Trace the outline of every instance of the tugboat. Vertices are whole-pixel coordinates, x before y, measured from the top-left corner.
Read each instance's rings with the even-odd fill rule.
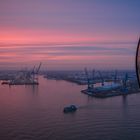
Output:
[[[74,112],[78,109],[77,108],[75,105],[71,105],[67,107],[64,107],[63,113],[64,112],[65,113]]]

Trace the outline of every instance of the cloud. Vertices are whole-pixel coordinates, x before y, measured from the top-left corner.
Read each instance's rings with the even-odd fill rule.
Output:
[[[36,63],[42,62],[48,66],[49,67],[53,69],[70,67],[70,65],[72,69],[79,68],[79,69],[85,66],[92,66],[101,68],[101,66],[104,67],[115,67],[124,68],[132,67],[134,64],[135,48],[136,50],[135,43],[104,43],[106,44],[101,43],[85,45],[75,44],[48,44],[2,44],[1,42],[0,49],[0,67],[5,67],[7,63],[7,67],[21,67],[25,66],[32,67],[32,66],[38,64]]]
[[[134,55],[135,51],[135,48],[134,44],[124,45],[126,44],[119,45],[121,44],[114,45],[110,44],[106,45],[100,44],[101,45],[92,46],[82,45],[84,46],[76,45],[51,45],[53,46],[47,45],[39,45],[33,46],[35,45],[31,44],[27,46],[20,45],[12,46],[8,45],[6,46],[0,45],[0,54],[9,54],[9,55],[13,53],[20,56],[25,55],[35,55],[33,56],[40,55],[58,56],[64,55],[66,56],[75,55],[79,55],[83,56],[88,55],[102,55],[100,54],[107,55],[118,55],[118,56],[123,54],[126,55]]]
[[[71,64],[86,63],[104,65],[102,61],[106,59],[105,63],[122,67],[127,65],[129,66],[134,64],[133,59],[135,55],[136,44],[135,42],[139,34],[140,16],[139,11],[139,7],[140,1],[138,0],[133,1],[119,0],[114,1],[110,0],[58,0],[26,0],[22,1],[16,0],[2,0],[0,3],[0,60],[0,67],[4,63],[8,65],[10,61],[13,65],[22,63],[27,64],[32,64],[32,62],[44,61],[50,65],[57,66],[58,62],[63,63],[71,62]]]

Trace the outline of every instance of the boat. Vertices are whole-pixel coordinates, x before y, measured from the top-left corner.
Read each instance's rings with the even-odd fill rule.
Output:
[[[9,84],[9,82],[8,81],[4,81],[0,84],[5,85]]]
[[[77,108],[75,105],[71,105],[67,107],[64,107],[63,113],[64,112],[65,113],[74,112],[78,109]]]

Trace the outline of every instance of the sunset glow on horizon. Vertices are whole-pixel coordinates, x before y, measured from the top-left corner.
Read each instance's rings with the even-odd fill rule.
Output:
[[[0,3],[0,69],[13,69],[27,67],[32,67],[40,62],[43,62],[43,69],[61,70],[64,69],[68,70],[77,69],[82,69],[85,67],[99,69],[133,69],[135,64],[134,60],[137,43],[140,31],[140,18],[139,9],[140,1],[138,0],[133,1],[127,0],[89,0],[39,0],[26,0],[22,1],[16,0],[2,0]]]

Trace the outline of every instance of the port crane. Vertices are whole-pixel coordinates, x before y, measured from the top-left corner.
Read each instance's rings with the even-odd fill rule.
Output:
[[[126,73],[123,80],[122,81],[123,84],[123,88],[126,92],[127,88],[128,76],[128,73]]]
[[[14,79],[9,82],[9,85],[26,85],[24,84],[29,85],[37,85],[38,83],[38,74],[41,67],[41,62],[36,70],[35,67],[35,65],[32,70],[28,71],[27,70],[23,71],[21,71],[16,75]]]
[[[38,67],[38,69],[37,67],[35,71],[35,65],[32,72],[33,74],[33,78],[37,80],[38,83],[38,74],[40,70],[42,64],[41,61]]]
[[[104,86],[104,79],[100,71],[98,71],[98,73],[101,79],[102,86]]]
[[[114,81],[115,84],[117,81],[117,74],[118,74],[117,70],[115,70]]]
[[[41,61],[37,69],[36,70],[35,74],[38,74],[40,70],[42,64]]]
[[[88,89],[89,90],[93,89],[92,88],[90,81],[89,75],[86,67],[85,70],[85,74],[87,79]]]
[[[92,71],[92,81],[93,79],[92,89],[94,89],[95,79],[95,72],[97,71],[93,70]]]

